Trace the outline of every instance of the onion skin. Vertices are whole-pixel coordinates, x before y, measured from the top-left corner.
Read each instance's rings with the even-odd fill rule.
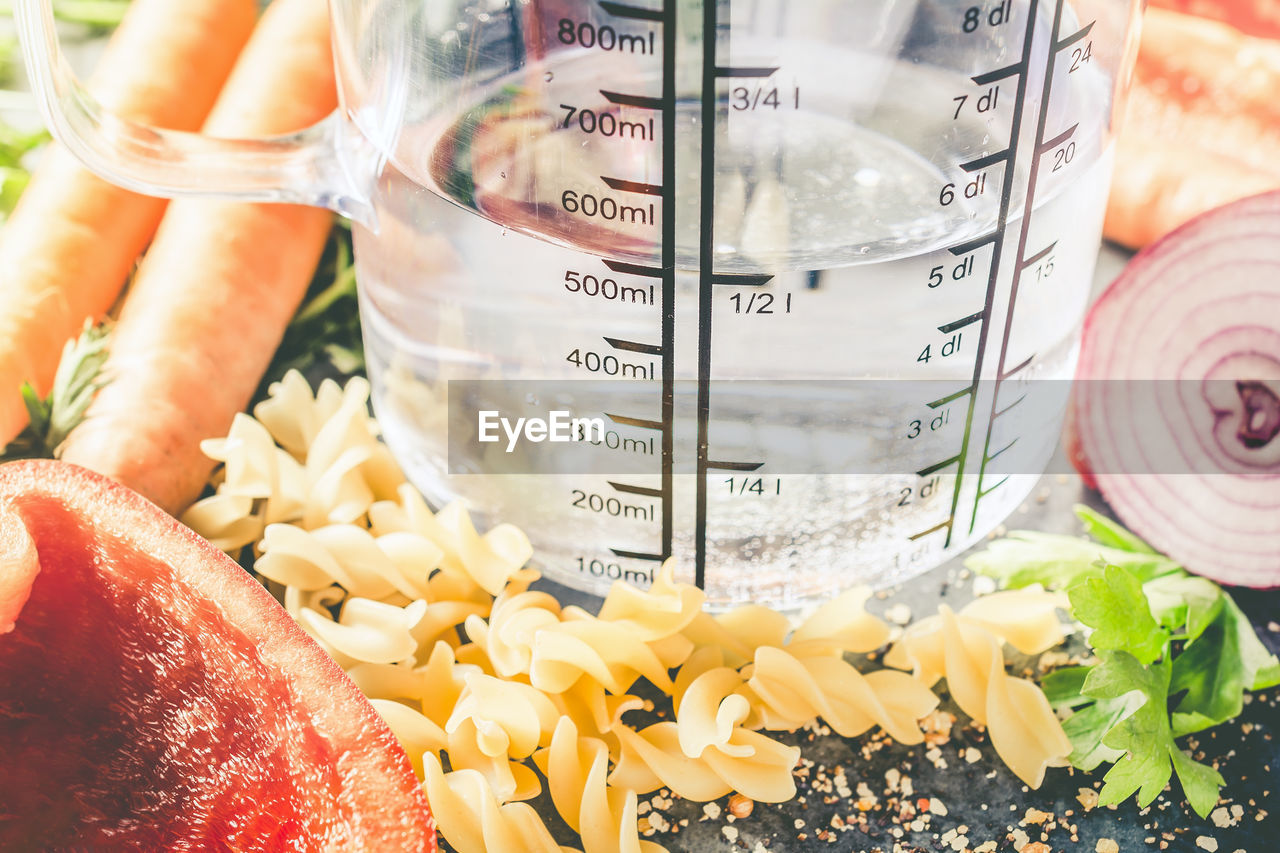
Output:
[[[1090,310],[1086,321],[1067,434],[1068,450],[1080,471],[1091,477],[1115,513],[1134,532],[1190,570],[1231,586],[1280,587],[1280,192],[1270,192],[1222,206],[1187,223],[1138,254]]]

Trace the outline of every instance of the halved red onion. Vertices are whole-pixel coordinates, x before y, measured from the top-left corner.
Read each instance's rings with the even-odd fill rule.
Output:
[[[1089,311],[1072,401],[1074,437],[1088,470],[1113,510],[1131,529],[1189,569],[1224,583],[1263,587],[1280,585],[1280,196],[1280,192],[1251,197],[1200,216],[1140,252]]]

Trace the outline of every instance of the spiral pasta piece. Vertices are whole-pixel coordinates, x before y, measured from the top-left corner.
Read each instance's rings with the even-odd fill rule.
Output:
[[[548,745],[560,717],[554,705],[546,695],[529,685],[516,681],[508,681],[473,671],[464,677],[465,686],[444,729],[451,732],[463,719],[474,720],[487,736],[481,747],[487,755],[505,754],[513,758],[528,758],[538,747]]]
[[[665,664],[655,651],[625,624],[609,622],[585,616],[545,627],[535,633],[529,675],[532,685],[550,693],[561,693],[568,689],[584,674],[601,683],[610,693],[623,694],[641,675],[666,693],[673,687]]]
[[[615,730],[621,743],[620,756],[609,778],[612,785],[644,793],[665,786],[684,798],[699,802],[711,801],[736,790],[760,802],[784,802],[795,796],[795,783],[791,772],[800,759],[800,748],[786,746],[761,734],[740,728],[735,729],[731,744],[750,749],[750,755],[731,756],[713,746],[706,748],[698,759],[688,757],[680,746],[678,723],[661,721],[637,732],[624,726]]]
[[[572,721],[565,718],[558,723],[549,746],[535,755],[535,761],[549,781],[553,803],[565,822],[582,837],[584,853],[667,853],[660,845],[639,839],[636,827],[637,813],[637,791],[609,786],[607,776],[608,754],[604,743],[594,738],[580,736]]]
[[[403,607],[350,596],[344,603],[338,620],[334,621],[318,611],[311,609],[302,610],[298,615],[299,624],[346,668],[361,662],[390,664],[410,658],[417,652],[418,644],[410,631],[426,611],[427,604],[421,600]]]
[[[833,730],[845,737],[855,737],[878,725],[894,739],[906,744],[922,743],[923,733],[917,722],[937,707],[938,699],[928,687],[903,673],[884,670],[863,674],[841,658],[827,656],[797,657],[787,649],[763,647],[758,649],[747,684],[757,701],[755,705],[759,722],[764,728],[793,730],[820,716]]]
[[[645,642],[664,640],[679,634],[700,612],[705,599],[705,592],[692,584],[677,584],[674,579],[675,561],[668,558],[659,568],[649,589],[645,591],[621,581],[613,583],[596,617],[603,621],[624,623]]]
[[[468,637],[485,650],[498,676],[507,677],[529,673],[532,664],[534,639],[538,631],[558,624],[560,620],[560,605],[552,595],[542,592],[509,589],[495,599],[487,622],[478,616],[470,617],[466,623]]]
[[[377,533],[395,530],[416,532],[440,547],[443,552],[441,567],[450,572],[459,573],[491,597],[501,594],[507,583],[530,574],[521,571],[532,555],[532,547],[526,535],[513,525],[501,524],[495,526],[482,536],[478,534],[464,506],[457,502],[447,505],[437,513],[433,513],[418,492],[406,484],[398,488],[396,501],[379,501],[369,507],[370,527]]]
[[[1039,654],[1061,643],[1064,638],[1064,631],[1055,611],[1069,607],[1064,594],[1045,590],[1037,584],[1023,588],[1000,591],[974,599],[960,610],[958,616],[981,625],[1024,654],[1031,655]]]
[[[700,758],[712,747],[734,757],[749,757],[753,752],[747,745],[734,742],[735,730],[751,713],[750,702],[743,696],[735,693],[743,684],[742,676],[735,670],[724,666],[707,670],[696,677],[685,691],[677,713],[678,741],[684,754],[691,758]]]
[[[428,752],[423,757],[425,790],[438,830],[459,853],[510,853],[515,850],[530,853],[564,853],[533,809],[523,803],[501,803],[490,788],[483,775],[473,770],[456,770],[445,774],[438,757]]]
[[[268,386],[268,398],[254,406],[253,415],[269,432],[275,442],[296,459],[303,460],[317,433],[326,420],[338,410],[346,393],[358,394],[363,390],[367,394],[365,380],[357,378],[348,383],[349,393],[331,379],[323,380],[313,394],[308,382],[297,370],[289,370],[281,380]]]
[[[885,623],[865,610],[865,605],[871,594],[868,587],[854,587],[823,604],[797,627],[789,639],[788,647],[794,650],[808,644],[814,654],[818,649],[825,648],[840,652],[866,653],[885,645],[889,637],[889,629]]]
[[[644,702],[640,697],[629,694],[613,695],[607,693],[602,685],[590,678],[581,678],[566,691],[556,694],[547,694],[561,715],[569,720],[581,734],[602,740],[609,748],[610,755],[616,760],[620,747],[615,731],[619,727],[624,726],[622,715],[628,711],[643,708]]]
[[[428,753],[435,754],[448,748],[448,734],[419,711],[401,703],[384,699],[370,698],[370,702],[381,716],[405,751],[416,774],[422,779],[424,771],[423,756]]]
[[[945,676],[950,691],[958,706],[975,721],[986,726],[993,746],[1007,766],[1028,786],[1038,789],[1049,766],[1064,766],[1072,747],[1057,718],[1040,688],[1031,682],[1007,675],[1000,638],[978,622],[959,617],[943,604],[937,617],[914,632],[908,631],[884,659],[888,665],[914,670],[915,676],[927,685]]]

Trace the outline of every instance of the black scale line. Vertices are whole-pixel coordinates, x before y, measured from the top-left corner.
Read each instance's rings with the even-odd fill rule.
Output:
[[[658,278],[663,276],[663,269],[659,267],[655,267],[605,259],[603,262],[606,267],[614,272],[653,278]]]
[[[663,81],[661,98],[662,148],[662,247],[661,256],[662,302],[661,334],[662,348],[662,398],[661,405],[662,441],[661,485],[662,497],[662,513],[661,556],[665,559],[671,556],[673,549],[673,505],[675,350],[676,253],[676,102],[677,0],[665,0],[661,14],[663,50]]]
[[[1055,53],[1081,40],[1089,35],[1095,22],[1090,23],[1070,36],[1062,40],[1055,42],[1054,49]]]
[[[976,84],[983,85],[1016,76],[1018,81],[1010,127],[1010,139],[1007,149],[1008,155],[1004,171],[996,229],[980,245],[989,240],[992,244],[992,253],[982,315],[989,317],[994,303],[1016,173],[1015,162],[1020,140],[1027,85],[1027,77],[1032,55],[1034,33],[1039,0],[1029,0],[1021,61],[1010,66],[972,78]],[[978,394],[972,393],[969,398],[960,453],[957,462],[956,480],[947,521],[930,532],[945,528],[947,532],[944,547],[951,545],[961,495],[963,478],[968,463],[968,450],[972,436]],[[980,329],[971,388],[975,391],[979,386],[985,359],[991,324],[983,322]]]
[[[944,334],[948,334],[966,327],[974,323],[985,320],[986,316],[986,309],[963,318],[941,325],[937,327],[938,331]]]
[[[621,425],[631,426],[644,429],[659,430],[664,428],[663,422],[658,421],[627,416],[608,413],[606,411],[605,416],[609,418],[615,423]]]
[[[666,22],[666,10],[651,9],[632,6],[608,0],[601,0],[599,5],[603,11],[615,17],[641,20]],[[666,5],[670,5],[676,0],[668,0]]]
[[[997,241],[999,235],[996,231],[988,234],[967,242],[950,248],[950,252],[956,256],[960,256]]]
[[[660,430],[662,434],[661,467],[661,486],[656,489],[610,482],[617,491],[659,498],[662,506],[661,551],[657,553],[613,548],[612,553],[619,557],[650,561],[663,561],[671,556],[673,539],[674,400],[675,252],[675,194],[676,16],[676,0],[667,0],[662,9],[649,9],[601,0],[600,9],[616,17],[656,22],[662,25],[662,92],[660,98],[600,90],[602,97],[614,104],[661,111],[662,133],[662,185],[651,185],[602,177],[606,184],[615,189],[660,196],[662,213],[661,259],[658,267],[605,259],[604,264],[611,272],[662,279],[661,345],[653,345],[605,338],[613,348],[662,356],[661,418],[657,421],[621,415],[606,414],[615,423],[646,429]]]
[[[972,394],[975,389],[973,386],[967,386],[951,394],[927,404],[930,409],[936,409],[941,406],[960,398],[968,394]]]
[[[611,348],[623,351],[633,352],[651,355],[664,355],[664,348],[660,345],[651,344],[612,338],[606,336],[602,338],[608,343]]]
[[[649,497],[662,497],[661,489],[634,485],[612,481],[608,481],[608,485],[618,492]]]
[[[1035,255],[1025,259],[1022,264],[1023,269],[1034,265],[1049,255],[1056,247],[1058,241],[1054,241]]]
[[[705,588],[707,505],[708,435],[710,381],[714,248],[714,211],[715,141],[717,106],[717,76],[745,76],[734,72],[759,71],[763,69],[723,69],[716,66],[717,42],[717,2],[703,2],[703,38],[701,110],[701,159],[698,321],[696,504],[695,517],[695,585]]]
[[[780,67],[714,67],[714,56],[712,56],[712,74],[708,75],[704,73],[704,77],[741,78],[754,78],[759,79],[771,77]],[[711,44],[714,52],[715,39],[707,39]]]
[[[708,469],[745,472],[753,472],[760,469],[765,464],[761,462],[712,461],[711,461],[706,463]]]
[[[712,283],[719,285],[748,286],[762,286],[767,284],[775,277],[771,274],[744,274],[712,273]]]
[[[601,176],[602,181],[612,189],[631,193],[657,196],[662,195],[663,190],[662,186],[648,183]]]
[[[978,159],[961,164],[961,169],[967,173],[971,173],[1006,161],[1010,155],[1010,151],[1007,149]]]
[[[1005,372],[999,373],[999,382],[1003,382],[1030,366],[1035,357],[1033,353],[1017,365]]]
[[[653,110],[660,110],[664,107],[662,98],[653,97],[614,92],[601,89],[600,94],[609,102],[618,105]]]
[[[991,457],[991,443],[1001,389],[1005,380],[1029,366],[1035,355],[1029,357],[1013,369],[1005,371],[1022,274],[1029,264],[1025,261],[1042,154],[1051,149],[1044,142],[1048,119],[1054,72],[1059,51],[1088,33],[1092,23],[1064,42],[1059,41],[1064,5],[1064,0],[1056,0],[1052,28],[1048,42],[1051,47],[1046,60],[1032,160],[1028,175],[1024,206],[1016,253],[1018,261],[1013,270],[997,369],[982,457],[979,468],[978,487],[970,521],[970,533],[975,529],[979,505],[982,499],[1007,481],[1007,476],[989,488],[984,488],[987,464]],[[1067,131],[1066,139],[1074,132],[1074,127]]]
[[[1039,144],[1038,151],[1042,153],[1048,150],[1055,148],[1071,139],[1074,135],[1078,128],[1078,124],[1075,124],[1057,136],[1045,142]]]
[[[635,559],[639,560],[659,562],[665,559],[663,555],[659,554],[612,548],[610,550],[616,557]]]
[[[1008,405],[996,412],[993,417],[996,418],[1000,418],[1020,404],[1026,399],[1027,395],[1024,393]]]

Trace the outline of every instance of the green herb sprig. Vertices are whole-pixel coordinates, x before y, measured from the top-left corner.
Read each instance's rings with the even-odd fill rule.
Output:
[[[95,393],[106,382],[103,372],[109,340],[108,326],[88,324],[80,336],[65,345],[49,395],[41,397],[31,382],[25,382],[20,390],[29,418],[28,424],[18,436],[0,451],[0,461],[29,458],[54,458],[71,430],[82,421]]]
[[[1015,588],[1037,583],[1067,591],[1073,617],[1090,629],[1087,640],[1099,661],[1093,665],[1064,668],[1048,674],[1042,685],[1051,705],[1072,712],[1062,725],[1073,745],[1072,765],[1088,772],[1110,763],[1099,798],[1100,805],[1118,804],[1136,793],[1141,806],[1149,805],[1176,773],[1189,805],[1203,818],[1216,805],[1224,780],[1216,769],[1194,760],[1176,739],[1228,721],[1242,712],[1244,693],[1280,685],[1280,660],[1269,653],[1232,597],[1217,584],[1190,573],[1111,520],[1084,506],[1075,509],[1091,539],[1024,531],[1015,532],[965,561],[967,566]]]

